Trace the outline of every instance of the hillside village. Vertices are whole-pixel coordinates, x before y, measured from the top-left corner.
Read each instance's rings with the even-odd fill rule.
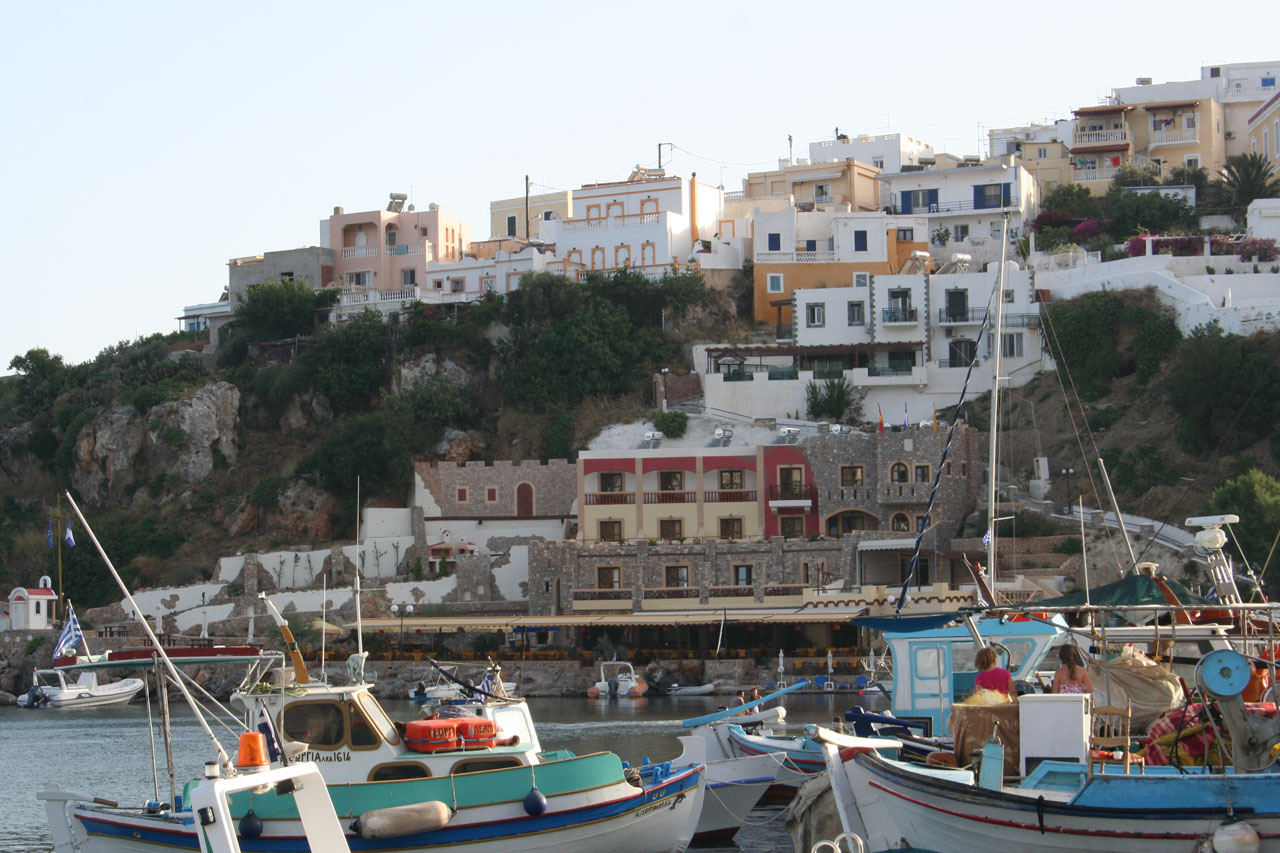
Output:
[[[988,470],[995,471],[996,513],[1018,519],[989,580],[1002,600],[1031,601],[1076,587],[1083,554],[1117,574],[1115,515],[1093,483],[1083,513],[1065,508],[1084,491],[1091,459],[1052,457],[1040,447],[1039,424],[1009,428],[1021,455],[988,460],[989,401],[998,346],[1002,394],[1023,411],[1076,405],[1058,386],[1081,360],[1055,327],[1079,300],[1123,294],[1129,311],[1169,333],[1154,359],[1207,328],[1233,337],[1280,331],[1280,184],[1241,204],[1216,177],[1254,159],[1280,163],[1280,62],[1205,66],[1196,80],[1128,85],[1056,124],[990,129],[987,156],[945,153],[904,134],[835,133],[731,188],[639,165],[625,178],[491,201],[488,239],[446,210],[393,191],[384,210],[334,210],[319,222],[318,244],[229,259],[227,290],[211,302],[180,307],[182,347],[170,353],[154,401],[122,388],[115,406],[56,415],[68,392],[51,391],[46,425],[35,414],[0,435],[0,476],[14,529],[4,642],[11,660],[51,623],[43,567],[14,559],[40,550],[54,487],[68,486],[94,518],[109,524],[124,512],[202,516],[203,541],[229,546],[176,579],[163,566],[184,544],[130,546],[141,577],[163,581],[137,593],[139,609],[164,634],[263,640],[268,621],[259,590],[283,612],[354,628],[353,580],[363,579],[363,625],[380,652],[597,649],[707,651],[721,629],[726,648],[797,652],[867,647],[848,617],[869,613],[951,610],[978,602],[971,565],[987,563]],[[507,338],[523,316],[557,307],[555,276],[586,289],[624,281],[662,301],[647,328],[672,352],[645,369],[619,423],[588,422],[582,405],[565,417],[535,399],[479,425],[522,350]],[[410,490],[375,487],[357,512],[331,479],[370,473],[292,462],[323,454],[327,433],[382,435],[334,393],[287,386],[287,373],[315,344],[299,335],[244,341],[245,303],[280,285],[306,285],[325,328],[362,330],[376,311],[376,353],[400,346],[379,399],[420,395]],[[1183,532],[1135,515],[1127,525],[1144,558],[1194,576],[1196,559]],[[127,631],[131,615],[108,587],[80,617],[107,634]],[[1133,499],[1153,488],[1173,489],[1172,461],[1149,483],[1132,456],[1117,455]],[[23,380],[63,370],[29,355],[14,362]],[[1108,220],[1070,214],[1062,199],[1086,211],[1111,204]],[[1120,212],[1136,205],[1142,219],[1119,235]],[[517,422],[536,419],[544,441],[532,444]],[[243,488],[229,499],[200,484],[215,481]],[[281,447],[250,440],[248,430],[280,435]],[[13,666],[0,673],[0,690],[20,686]],[[49,540],[73,518],[61,503]],[[671,295],[688,281],[693,308]],[[373,440],[363,463],[384,452]]]

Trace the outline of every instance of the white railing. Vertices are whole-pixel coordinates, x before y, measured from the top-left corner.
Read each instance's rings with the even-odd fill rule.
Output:
[[[1230,102],[1268,99],[1280,91],[1277,87],[1244,86],[1237,88],[1226,86],[1223,91],[1223,102]]]
[[[376,295],[377,300],[382,302],[393,301],[412,300],[417,299],[417,288],[411,289],[404,289],[396,291],[373,291]]]
[[[743,199],[745,195],[744,191],[731,191],[724,193],[724,200],[734,200]]]
[[[1117,169],[1110,167],[1096,169],[1074,169],[1073,178],[1076,183],[1090,181],[1110,181],[1114,176]]]
[[[654,224],[659,221],[660,213],[647,212],[643,213],[618,215],[600,218],[577,219],[563,220],[561,228],[566,232],[578,231],[609,227],[622,228]]]
[[[1074,136],[1074,144],[1089,144],[1111,142],[1128,142],[1127,130],[1123,129],[1111,129],[1098,131],[1077,131]]]
[[[1197,142],[1198,138],[1197,128],[1189,129],[1152,130],[1149,141],[1149,144]]]
[[[654,264],[650,265],[635,265],[620,267],[597,269],[581,269],[577,271],[577,281],[585,281],[593,272],[607,275],[624,271],[639,275],[650,281],[659,281],[665,276],[678,274],[682,271],[690,271],[698,269],[697,265],[671,264]]]
[[[1099,252],[1085,252],[1077,248],[1073,251],[1050,255],[1036,259],[1033,263],[1034,270],[1038,272],[1046,272],[1071,269],[1101,262],[1101,256]]]
[[[834,250],[821,251],[769,252],[756,252],[755,263],[832,263],[836,261]]]
[[[401,244],[394,246],[387,246],[387,256],[404,255],[423,255],[425,252],[425,243],[414,243],[412,244]]]
[[[351,258],[374,257],[378,256],[378,248],[368,246],[358,247],[343,247],[342,252],[342,258],[347,259]]]

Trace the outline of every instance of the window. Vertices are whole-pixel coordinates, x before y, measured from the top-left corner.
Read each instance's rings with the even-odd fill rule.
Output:
[[[783,293],[783,275],[779,274],[769,274],[767,278],[767,289],[769,293]]]
[[[854,287],[869,287],[870,273],[854,273]]]
[[[602,566],[597,568],[596,573],[597,577],[595,586],[599,589],[619,589],[621,586],[621,568],[617,566]]]
[[[667,587],[687,587],[689,578],[688,574],[689,570],[688,566],[681,565],[665,567],[665,578]]]
[[[900,242],[914,242],[914,233],[913,228],[897,228],[897,240]]]
[[[865,475],[863,466],[859,465],[843,465],[840,469],[840,483],[842,488],[857,487],[864,483]]]
[[[1200,168],[1200,159],[1198,155],[1196,156],[1187,156],[1185,160],[1185,166],[1189,169],[1196,169]]]
[[[433,288],[440,291],[443,287],[443,279],[434,279],[433,282]]]
[[[450,280],[451,282],[451,291],[455,293],[463,292],[465,287],[465,279],[461,278],[454,278]]]
[[[506,219],[506,230],[507,236],[512,237],[517,236],[517,219],[515,215],[508,215]]]
[[[426,227],[422,227],[420,230],[420,236],[426,240],[429,236],[429,229]]]
[[[915,528],[916,532],[921,532],[925,530],[927,525],[926,524],[928,516],[922,515],[918,515],[916,518],[916,526]]]
[[[957,224],[952,226],[953,235],[956,242],[967,240],[969,236],[969,224]]]
[[[1048,151],[1047,147],[1037,147],[1037,159],[1043,160],[1048,158]]]
[[[930,190],[914,190],[910,192],[910,209],[913,211],[924,211],[928,212],[930,209]]]
[[[817,240],[805,240],[805,247],[804,251],[809,252],[816,252]]]
[[[753,583],[753,565],[735,565],[733,568],[733,577],[734,585],[739,586],[751,586]]]
[[[1023,357],[1023,337],[1022,333],[1007,333],[1002,336],[1002,357],[1019,358]]]
[[[849,326],[860,326],[865,325],[865,303],[860,301],[849,301],[847,308]]]
[[[659,537],[664,540],[677,540],[683,538],[683,521],[680,519],[665,519],[659,521]]]
[[[788,515],[780,517],[780,533],[785,538],[798,538],[805,536],[805,520],[803,515]]]
[[[1197,117],[1195,113],[1184,115],[1184,128],[1188,130],[1194,130],[1197,126]]]
[[[740,518],[720,518],[719,523],[720,539],[728,540],[743,539],[743,520]]]
[[[597,219],[601,218],[601,208],[599,204],[587,205],[586,212],[586,218],[591,219]]]
[[[815,304],[811,303],[806,306],[806,325],[811,328],[820,328],[825,326],[825,305],[820,303]]]
[[[659,491],[683,491],[683,471],[661,471],[659,474]]]
[[[624,477],[623,473],[619,472],[602,472],[598,475],[599,479],[599,492],[623,492]]]
[[[910,532],[910,521],[907,515],[902,513],[894,514],[891,520],[891,530],[895,532]]]
[[[817,183],[814,190],[815,202],[831,201],[831,187],[830,183]]]
[[[982,207],[987,208],[997,208],[1002,206],[1004,195],[1003,184],[990,184],[980,187]]]
[[[411,268],[401,270],[402,286],[409,287],[416,285],[416,270]]]
[[[868,246],[866,230],[854,230],[854,252],[866,252]]]
[[[551,221],[553,217],[553,211],[549,210],[545,210],[542,215],[542,219],[545,221]]]
[[[719,490],[732,491],[744,490],[744,471],[737,469],[721,469],[719,472]]]
[[[608,520],[598,522],[599,536],[600,541],[611,541],[615,542],[622,541],[622,522],[618,520]]]
[[[1270,88],[1276,85],[1276,77],[1261,77],[1261,86],[1264,88]]]
[[[767,234],[767,245],[768,251],[775,252],[780,250],[781,242],[780,238],[781,234],[776,232]]]
[[[898,462],[892,465],[890,471],[890,482],[895,483],[904,483],[908,482],[908,469],[905,463]]]
[[[930,465],[916,465],[914,468],[914,472],[915,478],[914,482],[919,483],[930,483]]]
[[[347,285],[354,287],[369,287],[371,283],[371,275],[373,274],[369,271],[364,271],[360,272],[351,272],[347,274]]]
[[[336,703],[328,702],[301,702],[291,704],[286,707],[283,715],[282,726],[285,735],[291,740],[308,743],[312,749],[333,750],[346,743],[342,707]]]
[[[874,168],[884,170],[884,158],[879,156],[873,157],[872,164]]]
[[[294,271],[282,271],[279,276],[279,280],[283,283],[294,282]]]
[[[466,488],[457,488],[457,503],[466,503],[468,499],[468,493]]]
[[[393,229],[388,229],[386,232],[386,244],[388,248],[394,248],[397,244],[397,231]]]
[[[496,278],[492,276],[487,276],[482,278],[482,288],[485,293],[494,293],[496,289]]]
[[[1014,297],[1015,291],[1012,289],[1003,289],[1003,299],[1006,304],[1012,304],[1014,301]]]
[[[379,739],[377,734],[357,705],[353,702],[348,704],[350,734],[350,742],[353,747],[359,748],[376,747],[379,743]]]
[[[486,492],[486,501],[489,503],[495,503],[498,498],[497,487],[487,487]]]

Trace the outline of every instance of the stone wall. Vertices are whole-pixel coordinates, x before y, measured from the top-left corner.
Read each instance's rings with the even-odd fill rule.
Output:
[[[563,458],[542,462],[525,460],[517,465],[504,459],[492,462],[470,461],[463,464],[445,462],[417,464],[417,473],[439,508],[442,518],[519,518],[518,491],[522,484],[532,489],[532,512],[527,514],[534,517],[568,517],[574,514],[574,503],[577,497],[576,467]]]

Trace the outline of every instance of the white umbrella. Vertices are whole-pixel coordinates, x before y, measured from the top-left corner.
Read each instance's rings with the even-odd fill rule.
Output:
[[[827,653],[827,666],[828,676],[832,675],[834,671],[833,662],[833,655],[831,650],[829,649]]]
[[[778,666],[777,670],[780,676],[784,674],[785,670],[784,661],[784,652],[780,648],[778,656]]]
[[[155,633],[158,635],[163,633],[163,626],[161,609],[163,605],[157,603],[155,619]]]

